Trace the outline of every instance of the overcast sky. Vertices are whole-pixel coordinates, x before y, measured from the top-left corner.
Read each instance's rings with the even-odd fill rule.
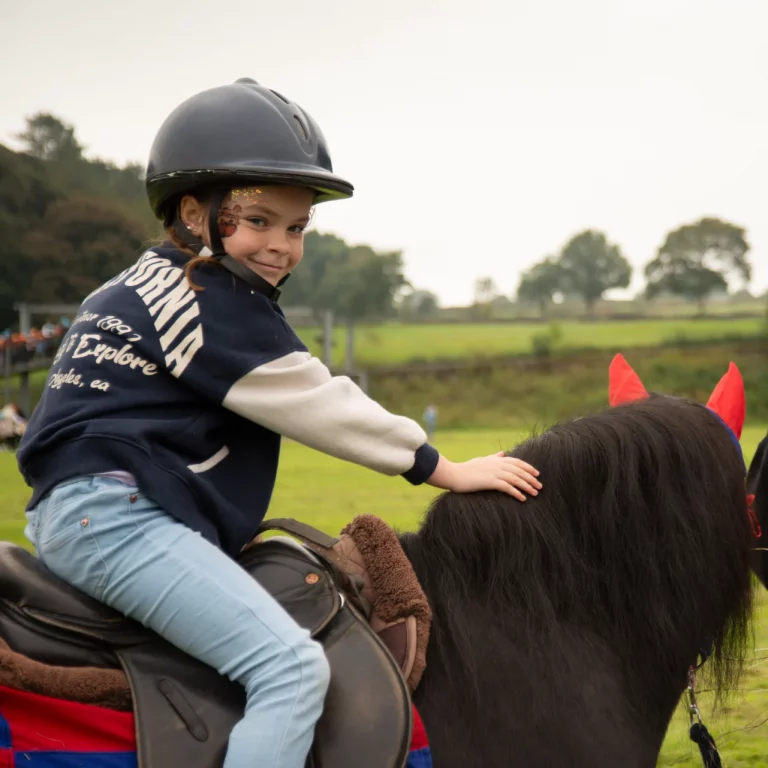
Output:
[[[633,289],[642,284],[640,269],[654,254],[668,230],[707,214],[722,217],[747,228],[755,271],[754,288],[768,288],[768,43],[768,0],[385,0],[291,0],[132,2],[28,0],[3,4],[0,55],[0,141],[12,146],[26,116],[45,109],[73,123],[90,156],[145,163],[154,134],[167,114],[182,100],[203,89],[249,76],[295,100],[317,120],[329,141],[336,171],[356,185],[355,198],[317,207],[316,228],[379,247],[403,249],[408,278],[417,286],[433,289],[446,304],[470,301],[476,277],[491,275],[506,294],[515,290],[519,272],[562,246],[572,234],[590,226],[604,230],[636,267]]]

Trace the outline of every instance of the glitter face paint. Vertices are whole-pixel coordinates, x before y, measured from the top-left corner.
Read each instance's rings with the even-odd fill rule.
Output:
[[[246,188],[235,188],[230,191],[231,199],[240,198],[247,204],[257,204],[261,202],[261,196],[263,193],[261,189],[253,187]]]
[[[219,210],[217,219],[219,231],[222,238],[231,237],[237,229],[242,216],[243,205],[256,205],[260,203],[263,193],[260,188],[252,187],[244,188],[233,188],[230,193],[229,197],[230,201],[239,200],[231,206],[223,205]]]

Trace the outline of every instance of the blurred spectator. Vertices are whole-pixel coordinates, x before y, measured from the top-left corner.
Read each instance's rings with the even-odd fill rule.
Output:
[[[25,431],[27,423],[26,419],[23,414],[15,403],[9,403],[0,410],[0,449],[15,450],[18,446],[19,442]]]
[[[424,411],[423,417],[428,440],[432,442],[436,429],[437,425],[438,411],[436,406],[432,404],[429,404]]]
[[[6,329],[0,333],[0,374],[6,373],[5,366],[9,361],[11,366],[21,363],[28,362],[36,358],[49,358],[53,356],[69,325],[60,322],[58,323],[47,323],[40,328],[32,328],[28,334],[23,334]]]

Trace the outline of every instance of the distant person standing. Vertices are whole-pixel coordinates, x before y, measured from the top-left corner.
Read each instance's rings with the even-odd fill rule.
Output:
[[[423,418],[428,441],[432,440],[436,430],[438,414],[437,407],[433,404],[429,404],[424,411]]]
[[[21,410],[16,404],[11,402],[4,406],[0,411],[0,419],[7,420],[19,427],[26,427],[26,420],[25,416]]]

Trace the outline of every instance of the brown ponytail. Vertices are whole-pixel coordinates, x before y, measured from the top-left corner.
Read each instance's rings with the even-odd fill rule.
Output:
[[[200,256],[193,251],[190,247],[183,242],[172,228],[169,226],[166,230],[167,237],[176,248],[189,257],[190,261],[186,265],[184,271],[187,282],[190,288],[194,291],[199,292],[205,289],[193,281],[191,274],[192,270],[201,265],[206,264],[210,264],[220,266],[218,261],[212,257]]]

